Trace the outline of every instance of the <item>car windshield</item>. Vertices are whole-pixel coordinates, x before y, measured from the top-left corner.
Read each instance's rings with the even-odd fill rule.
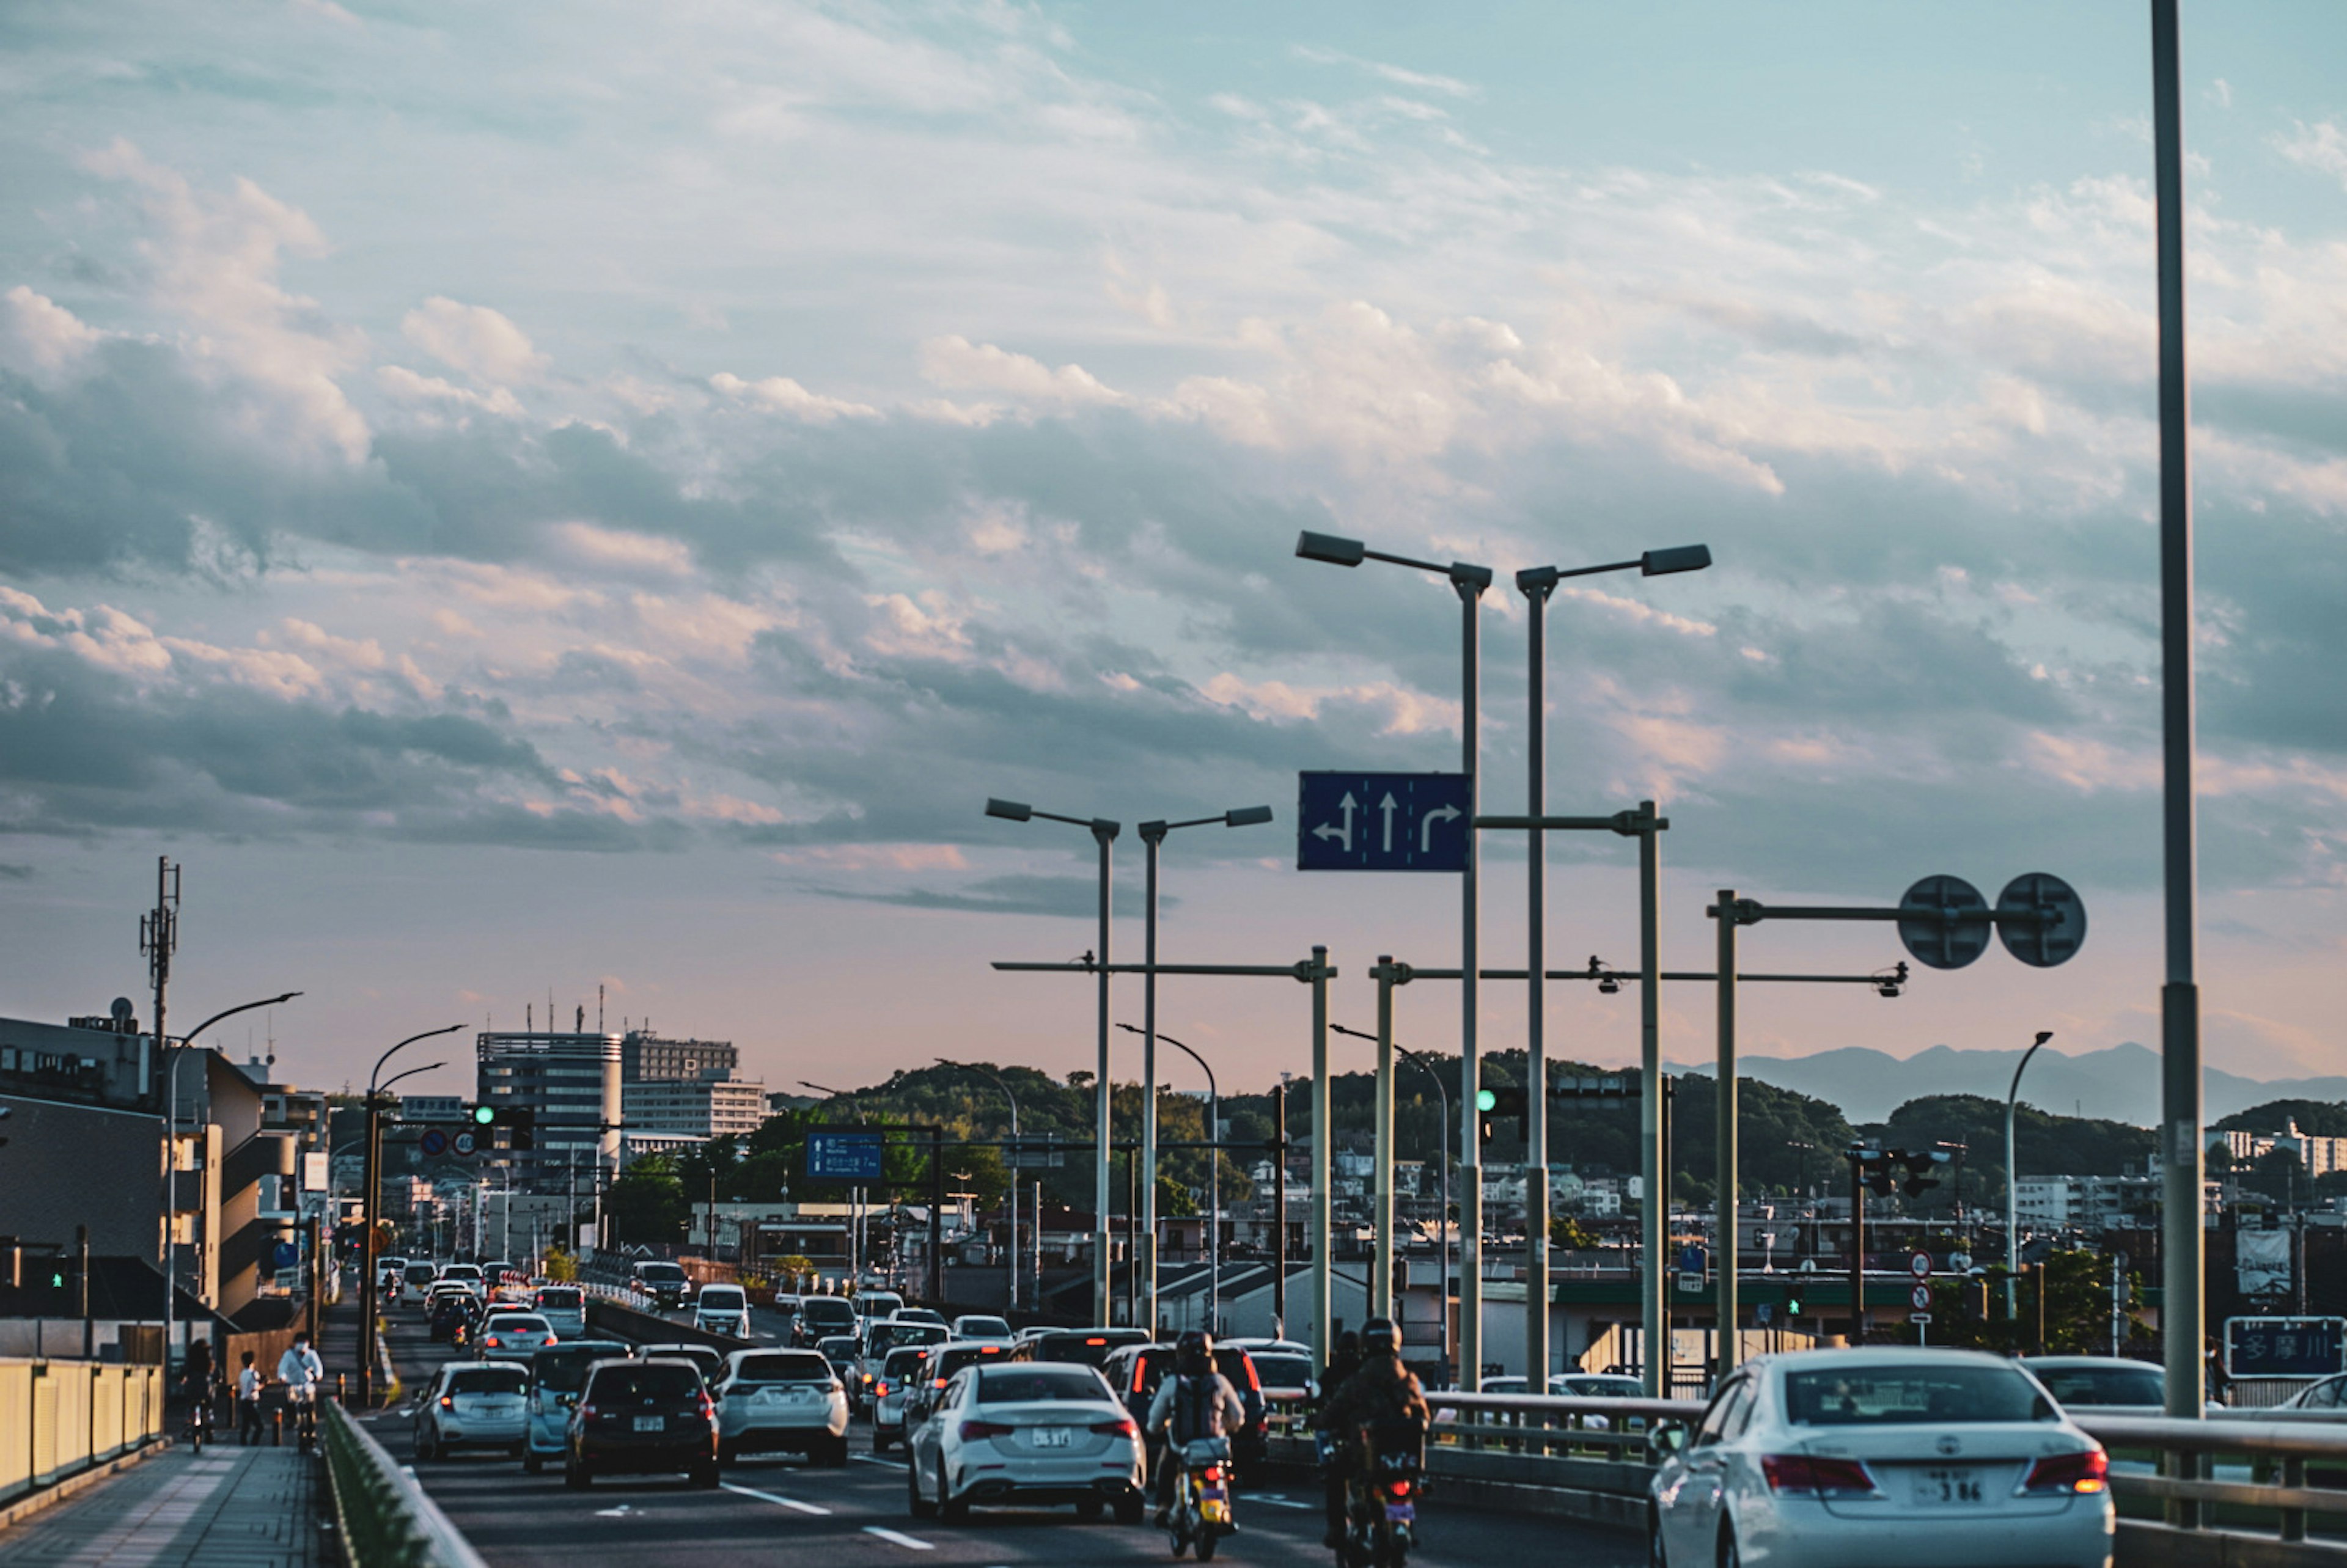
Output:
[[[1616,1377],[1569,1377],[1561,1380],[1558,1386],[1563,1394],[1577,1397],[1619,1398],[1636,1398],[1644,1396],[1643,1385],[1634,1378]]]
[[[1253,1358],[1260,1381],[1266,1387],[1286,1388],[1310,1388],[1314,1381],[1309,1359],[1302,1357],[1254,1353]]]
[[[582,1294],[575,1288],[559,1287],[543,1289],[537,1293],[536,1303],[542,1309],[574,1310],[582,1306]]]
[[[817,1350],[830,1363],[835,1366],[855,1358],[858,1349],[857,1342],[853,1336],[835,1336],[818,1340]]]
[[[876,1327],[872,1335],[872,1348],[876,1352],[909,1346],[923,1346],[942,1342],[949,1337],[948,1331],[941,1327],[920,1323],[891,1323]]]
[[[976,1398],[983,1403],[1051,1401],[1103,1402],[1112,1398],[1099,1376],[1073,1368],[1014,1366],[985,1368],[980,1373]]]
[[[497,1368],[482,1367],[455,1369],[451,1374],[447,1391],[452,1394],[504,1394],[519,1395],[527,1391],[528,1375],[518,1367]]]
[[[589,1399],[601,1400],[676,1399],[688,1398],[701,1388],[700,1374],[691,1366],[645,1364],[601,1368],[594,1375]]]
[[[702,1288],[697,1296],[698,1306],[703,1310],[740,1310],[745,1304],[745,1298],[739,1287],[712,1286]]]
[[[823,1327],[835,1328],[851,1326],[856,1320],[855,1309],[846,1300],[836,1297],[815,1297],[808,1299],[802,1304],[799,1314],[810,1323]]]
[[[1115,1349],[1125,1345],[1148,1342],[1148,1336],[1139,1329],[1105,1329],[1092,1332],[1063,1331],[1039,1336],[1033,1342],[1033,1359],[1042,1362],[1076,1363],[1096,1367],[1103,1365]]]
[[[531,1360],[532,1377],[542,1389],[559,1393],[576,1392],[585,1380],[589,1367],[599,1359],[626,1358],[627,1348],[614,1341],[592,1344],[583,1343],[538,1353]]]
[[[735,1365],[733,1376],[735,1382],[749,1383],[796,1380],[830,1381],[833,1376],[829,1364],[819,1355],[804,1352],[764,1352],[742,1357]]]
[[[2062,1406],[2163,1406],[2165,1397],[2163,1370],[2147,1364],[2140,1367],[2079,1366],[2046,1367],[2024,1363]]]
[[[1817,1426],[2019,1422],[2045,1419],[2052,1413],[2028,1378],[2011,1367],[1891,1363],[1878,1366],[1845,1366],[1828,1369],[1788,1371],[1784,1378],[1785,1405],[1788,1419],[1797,1424]]]
[[[426,1264],[410,1264],[405,1270],[405,1278],[408,1284],[421,1286],[431,1283],[438,1276],[433,1266]]]

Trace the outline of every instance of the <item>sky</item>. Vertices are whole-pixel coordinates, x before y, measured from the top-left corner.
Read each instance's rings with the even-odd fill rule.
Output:
[[[2091,914],[2086,951],[2052,971],[1992,953],[1886,1003],[1860,987],[1753,989],[1740,1012],[1747,1052],[2156,1040],[2160,962],[2155,364],[2148,38],[2140,0],[1912,6],[946,4],[119,4],[0,12],[0,1006],[55,1020],[141,989],[136,924],[164,855],[186,866],[174,1019],[297,988],[266,1020],[284,1077],[334,1085],[417,1030],[575,1014],[733,1040],[770,1084],[867,1082],[940,1056],[1091,1067],[1093,993],[1081,976],[996,974],[991,958],[1069,959],[1094,946],[1092,843],[1080,828],[985,818],[989,795],[1119,821],[1117,956],[1140,951],[1138,822],[1269,803],[1274,825],[1175,833],[1163,866],[1165,961],[1287,964],[1324,944],[1341,971],[1332,1016],[1368,1028],[1375,958],[1457,963],[1458,896],[1446,877],[1296,871],[1296,772],[1460,766],[1458,606],[1439,578],[1296,560],[1299,528],[1500,571],[1482,610],[1485,809],[1526,801],[1526,611],[1511,575],[1704,541],[1710,571],[1568,583],[1549,609],[1549,809],[1586,814],[1663,802],[1665,959],[1706,964],[1709,895],[1889,904],[1922,876],[2067,877]],[[2347,11],[2310,0],[2184,8],[2200,608],[2203,979],[2209,1061],[2255,1078],[2344,1071],[2342,802],[2347,802]],[[1243,1088],[1309,1069],[1307,992],[1286,979],[1166,979],[1160,1021]],[[1550,954],[1635,959],[1635,880],[1627,844],[1603,835],[1551,844]],[[1748,967],[1865,973],[1901,956],[1885,927],[1763,925],[1744,937]],[[1635,1059],[1635,999],[1570,985],[1549,1003],[1551,1051],[1610,1065]],[[1524,849],[1491,843],[1482,910],[1486,961],[1522,961]],[[1456,988],[1419,981],[1397,1002],[1404,1043],[1457,1049]],[[1666,998],[1665,1054],[1708,1053],[1709,995]],[[1487,989],[1484,1047],[1523,1043],[1522,989]],[[464,1043],[416,1089],[469,1086]]]

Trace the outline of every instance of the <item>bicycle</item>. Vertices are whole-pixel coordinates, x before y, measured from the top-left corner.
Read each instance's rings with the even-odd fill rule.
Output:
[[[297,1414],[297,1440],[299,1450],[305,1454],[313,1451],[318,1438],[315,1409],[316,1388],[315,1384],[288,1385],[287,1391],[287,1404]]]
[[[204,1444],[213,1437],[214,1419],[211,1407],[216,1391],[213,1388],[190,1386],[189,1415],[182,1431],[192,1454],[200,1456]]]

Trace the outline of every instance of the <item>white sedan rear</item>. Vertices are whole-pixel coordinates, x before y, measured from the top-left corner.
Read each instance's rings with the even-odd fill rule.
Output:
[[[2115,1523],[2103,1449],[2066,1418],[2036,1381],[2008,1361],[1982,1352],[1884,1348],[1762,1357],[1728,1376],[1692,1432],[1670,1427],[1656,1434],[1666,1452],[1652,1486],[1649,1522],[1655,1563],[1689,1568],[2109,1568]]]
[[[940,1514],[950,1522],[965,1517],[971,1504],[1073,1504],[1089,1518],[1112,1506],[1121,1522],[1137,1522],[1143,1514],[1143,1447],[1137,1426],[1094,1368],[1075,1365],[984,1361],[956,1373],[925,1420],[907,1435],[909,1509],[917,1518]]]

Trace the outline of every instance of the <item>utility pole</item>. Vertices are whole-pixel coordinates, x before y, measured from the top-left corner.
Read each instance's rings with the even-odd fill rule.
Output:
[[[140,949],[149,961],[154,1009],[152,1071],[167,1080],[164,1112],[165,1137],[164,1173],[165,1203],[161,1241],[164,1281],[162,1362],[168,1385],[175,1316],[177,1221],[179,1197],[176,1064],[167,1073],[165,1062],[169,1051],[167,1026],[167,997],[171,958],[177,945],[177,922],[179,896],[179,867],[167,857],[159,857],[157,899],[153,910],[141,918]]]
[[[1286,1119],[1286,1084],[1284,1078],[1272,1091],[1274,1137],[1273,1217],[1274,1221],[1273,1268],[1273,1330],[1275,1337],[1286,1337],[1287,1264],[1286,1179],[1287,1123]]]

